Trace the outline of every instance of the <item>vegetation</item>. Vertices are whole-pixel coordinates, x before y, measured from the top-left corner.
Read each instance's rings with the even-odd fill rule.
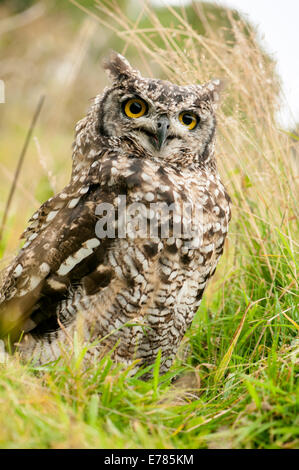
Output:
[[[117,2],[96,0],[92,13],[98,24],[86,15],[78,27],[78,10],[75,24],[68,15],[58,18],[53,12],[35,21],[35,29],[41,31],[46,22],[55,28],[56,44],[52,42],[54,33],[44,32],[38,48],[28,30],[22,32],[24,46],[8,35],[3,39],[9,52],[32,43],[32,49],[20,64],[35,67],[21,69],[20,87],[9,103],[5,104],[0,123],[0,182],[1,188],[0,217],[3,212],[16,161],[12,156],[17,155],[33,113],[31,106],[36,105],[40,81],[49,91],[48,104],[43,112],[27,155],[1,246],[4,266],[17,248],[17,238],[28,218],[38,205],[66,182],[69,175],[71,127],[84,111],[78,104],[98,92],[98,35],[108,38],[103,51],[110,45],[110,33],[119,50],[135,57],[132,61],[148,75],[160,75],[180,84],[201,82],[218,76],[226,81],[218,116],[218,166],[233,201],[233,215],[225,253],[173,366],[167,375],[159,376],[159,357],[154,368],[154,378],[148,383],[130,375],[130,370],[112,362],[108,355],[100,363],[84,369],[82,363],[86,349],[93,346],[83,344],[75,337],[71,354],[65,351],[58,362],[37,368],[21,364],[17,356],[0,365],[0,447],[9,448],[299,448],[299,375],[298,240],[298,144],[295,135],[279,128],[274,118],[279,105],[279,82],[272,62],[260,48],[252,29],[229,11],[225,12],[226,27],[211,28],[211,18],[204,7],[193,10],[193,22],[188,20],[184,10],[168,8],[168,23],[160,24],[159,13],[145,3],[141,11],[130,14]],[[7,56],[4,63],[5,79],[18,83]],[[60,68],[64,58],[64,64],[73,63],[67,74]],[[200,34],[194,27],[195,18],[203,29]],[[72,48],[68,49],[71,38],[76,35]],[[146,16],[147,27],[139,26]]]

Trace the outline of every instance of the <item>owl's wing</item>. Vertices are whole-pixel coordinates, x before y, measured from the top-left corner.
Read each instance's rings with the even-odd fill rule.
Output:
[[[45,298],[54,304],[65,295],[70,287],[85,279],[88,284],[93,280],[87,278],[101,263],[113,239],[107,238],[100,240],[96,235],[95,230],[98,217],[95,212],[99,203],[106,203],[113,204],[116,194],[105,182],[105,166],[100,170],[95,166],[76,178],[59,194],[42,205],[30,220],[30,225],[23,235],[27,241],[15,259],[2,273],[0,288],[0,336],[6,336],[9,332],[12,337],[16,336],[41,300]]]

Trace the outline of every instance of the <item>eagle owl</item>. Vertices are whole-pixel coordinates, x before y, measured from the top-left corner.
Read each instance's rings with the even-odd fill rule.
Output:
[[[178,86],[164,80],[145,78],[120,55],[114,52],[104,65],[112,84],[96,97],[86,116],[76,125],[73,152],[73,168],[70,182],[61,192],[44,203],[31,218],[23,237],[27,240],[19,253],[2,274],[0,289],[0,334],[18,347],[21,356],[41,364],[59,358],[61,346],[70,340],[79,323],[85,342],[97,341],[89,353],[94,360],[110,350],[114,359],[129,365],[134,361],[134,370],[141,366],[151,366],[161,349],[161,374],[169,369],[178,347],[199,306],[207,282],[214,273],[222,252],[230,218],[230,200],[217,171],[214,155],[216,121],[215,110],[220,84],[218,79],[203,85]]]

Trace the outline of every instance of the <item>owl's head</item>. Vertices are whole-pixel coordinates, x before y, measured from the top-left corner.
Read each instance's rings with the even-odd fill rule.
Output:
[[[218,96],[220,84],[220,80],[215,80],[203,85],[178,86],[167,81],[142,77],[140,73],[132,67],[126,59],[119,54],[113,53],[104,65],[112,82],[111,86],[107,88],[102,96],[97,98],[97,132],[102,136],[120,138],[123,143],[154,159],[173,164],[187,166],[198,163],[202,165],[206,163],[211,159],[213,152],[216,121],[214,111]]]

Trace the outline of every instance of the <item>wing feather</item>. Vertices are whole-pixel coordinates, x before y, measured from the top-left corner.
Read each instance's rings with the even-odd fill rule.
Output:
[[[103,254],[111,240],[98,240],[95,233],[95,228],[97,220],[96,209],[97,205],[102,202],[113,202],[115,195],[110,187],[107,193],[107,186],[102,184],[102,177],[101,168],[95,166],[81,173],[80,177],[71,183],[60,193],[46,202],[30,219],[31,223],[23,235],[28,240],[14,260],[1,274],[0,297],[0,336],[5,336],[9,332],[20,331],[24,323],[30,316],[40,300],[45,296],[58,298],[66,294],[67,290],[71,284],[78,284],[83,277],[94,271],[103,259]]]

